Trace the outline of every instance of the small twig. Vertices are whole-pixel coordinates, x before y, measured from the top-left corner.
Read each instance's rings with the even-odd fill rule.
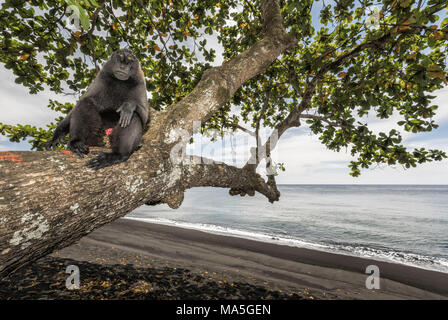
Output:
[[[268,85],[268,86],[265,99],[264,104],[260,112],[259,116],[257,120],[255,131],[256,143],[256,162],[257,166],[259,164],[259,160],[258,156],[260,140],[259,134],[260,124],[263,117],[269,105],[269,101],[271,96],[272,90],[271,86],[272,82],[272,80],[271,80]]]
[[[338,127],[342,127],[343,125],[337,122],[333,121],[330,120],[329,117],[320,116],[316,115],[305,114],[301,114],[299,117],[299,118],[306,119],[311,119],[323,121],[327,123],[332,126]]]
[[[166,55],[172,64],[174,65],[174,61],[173,61],[168,53],[168,51],[165,40],[164,40],[162,35],[160,31],[157,29],[157,25],[154,22],[152,18],[151,14],[141,0],[138,0],[138,2],[143,9],[147,14],[150,21],[154,29],[155,29],[159,36],[160,41],[161,41],[163,46],[165,50]]]
[[[122,33],[124,37],[124,39],[129,46],[131,46],[129,42],[127,34],[127,33],[123,31],[127,29],[125,27],[124,29],[119,19],[115,15],[112,3],[112,0],[110,0],[110,11],[112,15],[118,23],[119,24],[122,31]]]
[[[92,16],[92,24],[90,29],[88,33],[88,37],[90,42],[92,53],[92,57],[95,67],[97,73],[99,70],[99,68],[97,64],[97,60],[95,52],[95,49],[92,36],[93,32],[95,28],[98,16],[100,11],[104,8],[105,4],[105,2],[104,2],[96,9]]]
[[[254,8],[251,3],[246,0],[244,0],[244,2],[250,9],[253,15],[256,16],[261,19],[262,18],[260,12],[254,9]]]
[[[296,93],[301,97],[303,97],[303,92],[302,88],[300,88],[298,84],[298,80],[297,76],[295,72],[290,72],[289,77],[289,83],[293,88]]]

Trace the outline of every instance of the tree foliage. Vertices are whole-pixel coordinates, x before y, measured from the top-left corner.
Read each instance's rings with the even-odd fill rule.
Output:
[[[286,30],[297,39],[297,44],[269,66],[264,73],[246,83],[222,109],[211,117],[203,127],[223,130],[227,128],[252,127],[256,132],[260,125],[278,129],[299,126],[303,121],[330,150],[349,149],[354,158],[350,165],[353,176],[360,175],[360,169],[379,163],[400,164],[409,167],[422,163],[447,158],[442,150],[408,149],[402,144],[401,132],[428,132],[438,127],[433,118],[438,107],[430,103],[434,97],[432,93],[446,84],[448,32],[447,3],[443,0],[416,1],[412,0],[355,1],[351,0],[327,1],[295,0],[279,2]],[[223,47],[223,60],[232,58],[251,46],[263,35],[259,0],[230,1],[208,0],[143,0],[77,1],[5,0],[0,10],[0,61],[16,75],[16,82],[28,87],[30,93],[37,94],[43,90],[50,90],[60,94],[84,91],[112,52],[125,46],[133,50],[141,62],[146,79],[150,105],[159,111],[179,101],[194,88],[205,70],[216,62],[216,40]],[[12,126],[0,123],[0,133],[8,136],[11,141],[30,140],[33,149],[39,150],[50,136],[56,124],[50,124],[46,129],[23,125]],[[384,119],[399,115],[396,129],[378,133],[369,128],[367,116]],[[72,29],[66,23],[69,4],[78,6],[84,16],[79,29]],[[74,106],[50,100],[49,108],[66,114]]]

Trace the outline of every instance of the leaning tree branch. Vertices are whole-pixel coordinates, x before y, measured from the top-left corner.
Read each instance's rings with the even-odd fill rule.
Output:
[[[342,125],[342,124],[336,121],[331,121],[330,117],[321,116],[308,114],[302,114],[298,117],[301,119],[310,119],[323,121],[330,125],[334,127],[341,127]]]
[[[276,198],[269,186],[263,179],[252,172],[223,164],[177,164],[172,161],[173,148],[187,144],[179,133],[185,132],[191,136],[195,121],[205,121],[222,106],[230,100],[235,91],[247,81],[265,70],[281,53],[295,44],[295,39],[287,35],[284,29],[277,0],[262,0],[262,12],[264,27],[264,36],[249,49],[218,67],[207,70],[194,90],[181,101],[162,112],[152,111],[151,124],[144,136],[142,148],[136,152],[124,163],[94,171],[84,165],[92,156],[79,160],[66,151],[40,151],[0,152],[0,276],[4,276],[24,265],[57,249],[70,245],[95,229],[125,215],[143,204],[166,203],[172,207],[178,207],[182,201],[184,190],[198,186],[213,186],[238,189],[250,194],[255,190],[265,195],[270,200]]]

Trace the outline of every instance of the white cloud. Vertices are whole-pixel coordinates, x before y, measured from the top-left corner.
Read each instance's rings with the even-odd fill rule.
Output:
[[[363,170],[360,178],[354,178],[349,175],[349,169],[347,166],[352,158],[349,152],[342,151],[338,153],[329,150],[323,145],[320,142],[316,136],[308,136],[303,134],[284,141],[280,140],[278,153],[280,162],[284,162],[286,167],[286,172],[282,172],[277,179],[278,183],[321,184],[348,184],[352,183],[373,184],[445,184],[448,176],[448,168],[447,161],[420,165],[418,168],[405,169],[400,166],[391,167],[383,166],[378,166],[371,169]],[[428,146],[435,148],[440,147],[438,142],[435,146],[428,142]]]
[[[388,119],[380,119],[375,117],[374,112],[370,112],[366,119],[370,129],[375,133],[382,132],[389,132],[392,128],[400,131],[404,140],[412,138],[421,135],[421,133],[415,134],[411,132],[407,132],[399,129],[403,128],[397,125],[397,121],[404,120],[404,118],[396,112]],[[448,123],[448,87],[446,87],[433,93],[436,98],[432,101],[431,105],[437,105],[440,107],[436,110],[436,114],[433,119],[437,124],[444,124]]]
[[[11,71],[4,68],[4,66],[0,66],[0,122],[12,125],[19,124],[27,124],[34,125],[38,127],[44,127],[56,118],[60,114],[46,107],[50,98],[60,101],[71,101],[48,91],[40,92],[36,94],[30,94],[27,88],[14,82],[15,78]]]

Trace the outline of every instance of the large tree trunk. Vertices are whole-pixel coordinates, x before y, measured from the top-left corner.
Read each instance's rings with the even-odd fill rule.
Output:
[[[66,151],[18,152],[0,152],[0,276],[4,276],[27,263],[58,249],[69,245],[95,229],[125,215],[141,205],[148,204],[166,203],[174,209],[181,204],[185,189],[200,186],[230,187],[233,193],[252,195],[256,191],[263,194],[271,201],[277,200],[280,194],[270,183],[266,182],[253,170],[241,169],[223,164],[205,164],[195,157],[190,157],[181,163],[173,163],[170,157],[173,149],[185,143],[178,134],[186,131],[192,135],[194,121],[204,121],[231,99],[236,90],[249,79],[263,72],[282,52],[295,44],[295,39],[287,35],[284,29],[277,0],[262,1],[262,12],[264,24],[264,37],[243,53],[220,66],[206,71],[197,86],[185,99],[161,112],[153,112],[150,128],[144,136],[143,147],[124,163],[96,171],[87,168],[84,163],[90,158],[79,160]]]

